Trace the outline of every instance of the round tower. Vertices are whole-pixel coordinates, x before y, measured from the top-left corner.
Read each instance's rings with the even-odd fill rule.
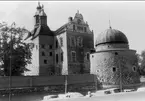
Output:
[[[99,34],[96,40],[95,45],[95,52],[90,55],[91,63],[91,71],[89,71],[97,77],[97,82],[102,85],[103,88],[118,87],[122,89],[123,88],[127,88],[131,87],[136,86],[140,83],[138,70],[138,66],[136,52],[137,51],[129,49],[129,46],[127,36],[126,38],[125,34],[118,30],[114,29],[110,28]]]

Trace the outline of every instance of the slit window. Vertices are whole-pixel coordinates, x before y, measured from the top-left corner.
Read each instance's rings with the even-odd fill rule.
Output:
[[[137,71],[136,66],[133,66],[132,68],[135,73]]]
[[[61,54],[61,61],[63,61],[63,51]]]
[[[56,48],[58,48],[58,40],[56,40]]]
[[[58,63],[58,54],[56,54],[56,63]]]
[[[116,67],[113,67],[112,70],[114,72],[116,72]]]
[[[87,53],[87,60],[90,60],[90,55],[91,54]]]

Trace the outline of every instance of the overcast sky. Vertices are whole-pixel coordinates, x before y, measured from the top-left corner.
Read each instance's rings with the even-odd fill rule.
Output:
[[[41,1],[40,3],[44,5],[44,10],[47,15],[47,23],[49,27],[53,30],[55,30],[64,24],[68,21],[68,17],[72,16],[73,18],[78,9],[83,16],[85,21],[87,21],[91,29],[94,30],[95,37],[100,33],[108,28],[109,28],[109,17],[110,19],[112,28],[117,29],[123,32],[127,37],[129,41],[130,48],[133,49],[137,50],[138,53],[145,49],[145,3],[144,1],[140,2],[123,2],[125,1],[119,2],[111,2],[105,1],[101,2],[101,1],[97,2],[93,1],[92,2],[86,1],[77,2],[75,1],[71,2],[67,1],[45,1]],[[25,1],[16,1],[14,2],[10,1],[4,2],[0,2],[0,21],[5,21],[9,23],[7,24],[10,24],[15,21],[18,26],[25,26],[27,29],[32,30],[34,26],[34,21],[33,17],[36,11],[36,6],[37,8],[38,2],[36,1],[27,2]]]

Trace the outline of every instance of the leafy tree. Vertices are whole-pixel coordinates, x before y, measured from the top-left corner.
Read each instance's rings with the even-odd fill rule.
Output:
[[[140,55],[138,53],[138,62],[140,67],[139,71],[141,75],[145,75],[145,50],[143,50]]]
[[[14,22],[11,26],[8,26],[8,24],[4,22],[2,23],[0,23],[0,58],[1,70],[3,70],[3,74],[0,75],[10,76],[9,75],[11,74],[13,76],[20,76],[25,72],[23,71],[28,71],[28,69],[26,69],[26,65],[30,63],[31,63],[31,51],[28,44],[23,41],[24,35],[25,34],[29,31],[24,28],[18,27],[17,28]]]

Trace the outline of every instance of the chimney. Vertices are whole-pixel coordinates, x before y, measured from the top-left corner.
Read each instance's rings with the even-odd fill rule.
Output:
[[[68,22],[72,22],[73,18],[71,17],[69,17],[68,20]]]

